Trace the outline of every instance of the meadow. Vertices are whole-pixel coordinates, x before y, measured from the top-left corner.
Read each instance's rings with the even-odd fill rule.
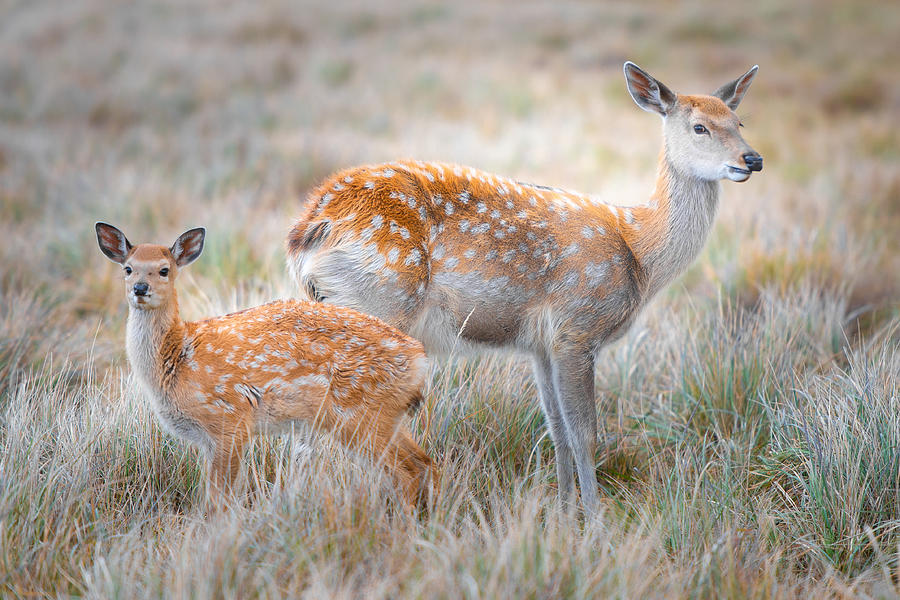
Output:
[[[900,90],[900,5],[867,0],[735,3],[521,2],[234,2],[2,2],[0,21],[0,597],[618,598],[890,598],[900,596]],[[99,219],[120,226],[134,242],[169,243],[190,226],[208,229],[205,254],[178,278],[182,315],[191,320],[293,295],[284,263],[283,239],[313,185],[337,168],[404,157],[457,162],[527,181],[591,192],[612,203],[637,204],[650,195],[661,137],[658,119],[634,106],[621,77],[623,61],[631,59],[678,92],[707,93],[759,63],[760,71],[739,110],[745,139],[765,157],[765,169],[743,184],[724,182],[718,219],[704,252],[686,274],[657,297],[626,337],[600,354],[596,375],[602,517],[590,522],[557,507],[554,458],[526,359],[501,353],[435,359],[425,401],[411,423],[417,438],[442,467],[439,500],[429,514],[412,519],[381,472],[326,437],[305,432],[257,441],[248,453],[248,495],[222,515],[203,513],[203,473],[197,450],[161,432],[128,369],[124,354],[126,308],[119,269],[99,254],[92,224]]]

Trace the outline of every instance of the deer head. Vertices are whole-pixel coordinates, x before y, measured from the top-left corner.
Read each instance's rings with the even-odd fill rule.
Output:
[[[645,110],[659,114],[663,118],[666,155],[672,167],[681,172],[701,180],[713,181],[724,179],[740,182],[748,180],[752,172],[762,170],[763,159],[742,137],[740,132],[741,122],[735,112],[758,70],[758,66],[754,66],[739,78],[722,86],[711,95],[681,95],[674,92],[633,63],[625,62],[624,71],[628,90],[636,103]]]

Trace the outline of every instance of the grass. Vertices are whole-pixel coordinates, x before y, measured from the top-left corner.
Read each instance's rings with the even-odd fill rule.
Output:
[[[32,2],[11,8],[0,31],[0,535],[0,595],[14,597],[445,597],[886,598],[900,596],[900,289],[897,132],[898,57],[890,36],[900,25],[900,10],[886,3],[830,1],[816,7],[716,6],[690,2],[675,13],[668,4],[557,3],[550,6],[461,3],[442,9],[396,0],[383,10],[355,13],[336,3],[199,6],[83,1],[59,6]],[[725,184],[715,232],[694,267],[655,301],[625,338],[600,354],[595,375],[601,436],[596,459],[603,515],[594,523],[557,507],[554,455],[526,360],[500,353],[435,361],[426,399],[410,425],[441,468],[440,498],[429,515],[410,519],[380,471],[326,437],[305,432],[255,441],[247,455],[248,491],[231,510],[212,518],[203,513],[203,469],[196,450],[160,431],[123,358],[125,308],[118,271],[97,252],[92,223],[100,219],[123,227],[135,241],[167,242],[191,226],[209,229],[207,252],[179,281],[182,310],[189,319],[230,311],[294,293],[283,266],[282,241],[309,188],[335,168],[401,157],[458,161],[526,180],[599,193],[604,199],[632,204],[650,194],[659,123],[631,105],[620,77],[624,59],[636,60],[678,91],[709,91],[758,62],[762,69],[740,110],[747,140],[766,157],[766,169],[745,185]]]

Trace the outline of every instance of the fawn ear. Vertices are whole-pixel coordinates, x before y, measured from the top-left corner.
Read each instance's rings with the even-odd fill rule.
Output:
[[[715,91],[712,95],[719,98],[733,111],[738,107],[755,76],[758,70],[758,65],[755,65],[743,75],[735,80],[724,85]]]
[[[127,259],[128,255],[133,247],[122,232],[114,226],[101,222],[96,222],[95,229],[99,246],[104,255],[114,262],[121,264]]]
[[[624,65],[623,69],[625,75],[627,88],[630,94],[639,107],[650,112],[655,112],[663,116],[667,115],[677,102],[677,97],[675,93],[629,60]]]
[[[170,249],[174,257],[177,266],[182,267],[191,263],[199,257],[203,249],[205,236],[205,228],[199,227],[187,231],[179,236]]]

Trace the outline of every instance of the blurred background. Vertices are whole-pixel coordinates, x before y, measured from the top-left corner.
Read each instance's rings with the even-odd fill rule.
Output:
[[[107,318],[98,340],[119,339],[125,312],[114,268],[96,251],[92,223],[103,219],[119,226],[135,241],[169,242],[181,231],[201,224],[210,230],[205,258],[190,270],[199,290],[231,307],[246,302],[231,290],[265,287],[259,298],[291,293],[284,274],[282,240],[312,185],[336,168],[406,157],[458,162],[525,180],[593,193],[613,203],[643,202],[652,189],[660,136],[658,118],[637,108],[626,93],[620,67],[631,59],[679,92],[707,93],[758,63],[761,71],[739,111],[747,141],[765,157],[765,170],[743,185],[725,183],[718,225],[706,253],[681,284],[752,298],[762,284],[808,277],[851,289],[853,307],[864,312],[889,302],[898,284],[897,233],[900,222],[900,44],[900,4],[832,1],[730,3],[672,2],[259,2],[5,2],[0,27],[0,302],[5,308],[4,337],[48,312],[65,321],[66,351],[77,351]]]

